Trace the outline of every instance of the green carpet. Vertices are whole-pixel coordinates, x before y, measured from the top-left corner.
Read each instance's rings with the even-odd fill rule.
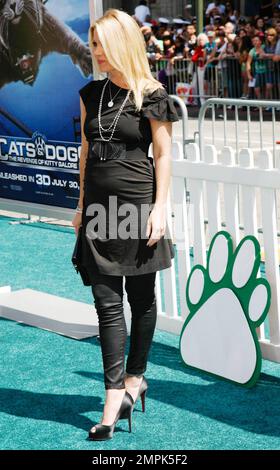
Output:
[[[149,386],[146,398],[146,412],[142,414],[139,400],[133,414],[131,435],[126,420],[119,421],[112,440],[98,442],[88,441],[87,436],[89,428],[101,418],[105,394],[100,344],[97,338],[78,341],[43,330],[6,320],[0,320],[1,329],[0,352],[2,360],[0,374],[0,449],[157,449],[280,449],[280,423],[279,408],[280,386],[280,365],[263,360],[261,379],[254,389],[245,389],[190,370],[182,363],[178,348],[179,336],[156,330],[150,352],[146,376]],[[83,285],[69,262],[75,235],[66,229],[57,229],[43,224],[21,225],[11,225],[8,218],[0,218],[1,242],[0,285],[11,285],[13,290],[27,287],[93,304],[90,288]],[[129,347],[129,336],[126,345],[126,355]]]

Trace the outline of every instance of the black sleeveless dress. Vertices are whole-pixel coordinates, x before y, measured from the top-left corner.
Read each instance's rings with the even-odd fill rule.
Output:
[[[82,240],[83,262],[93,285],[96,273],[122,276],[137,275],[154,272],[171,266],[171,260],[175,254],[167,223],[164,236],[151,247],[145,246],[149,238],[145,236],[146,230],[146,222],[149,214],[143,215],[146,211],[141,211],[141,206],[155,202],[156,190],[156,180],[153,159],[148,156],[148,151],[152,138],[151,128],[149,118],[165,121],[178,121],[179,117],[173,102],[165,89],[159,89],[144,97],[142,108],[140,112],[136,110],[130,95],[119,118],[113,137],[111,142],[126,142],[127,148],[132,149],[141,148],[146,154],[143,159],[137,160],[121,159],[98,161],[87,158],[85,167],[83,212],[82,219]],[[85,85],[79,92],[86,109],[86,117],[84,127],[84,131],[87,141],[92,142],[96,139],[100,140],[98,125],[98,109],[102,90],[107,78],[100,80],[94,80]],[[106,86],[103,98],[103,107],[101,111],[101,122],[103,127],[108,128],[126,97],[127,89],[121,88],[110,81]],[[116,215],[116,209],[110,209],[109,196],[117,196],[118,206],[126,203],[131,204],[136,208],[136,216],[129,217],[131,224],[137,226],[136,233],[125,239],[117,234],[119,225],[128,215]],[[87,207],[94,203],[99,203],[105,208],[106,218],[105,223],[99,219],[98,225],[98,230],[103,229],[107,235],[89,239],[86,235],[86,226],[97,214],[86,215]],[[110,238],[108,226],[109,210],[117,221],[116,236]],[[120,90],[114,101],[113,107],[109,108],[107,104],[110,98],[109,92],[110,83],[112,98]],[[108,139],[111,133],[103,131],[103,136]],[[104,227],[99,226],[103,223]]]

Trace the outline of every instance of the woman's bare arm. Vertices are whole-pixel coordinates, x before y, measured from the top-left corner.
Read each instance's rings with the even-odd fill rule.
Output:
[[[87,157],[88,149],[88,142],[85,137],[83,127],[84,129],[84,125],[86,114],[86,110],[82,99],[80,99],[81,119],[81,148],[79,164],[80,176],[80,192],[78,205],[81,209],[83,208],[84,188],[84,180],[85,166]],[[77,237],[79,229],[82,223],[82,212],[76,211],[74,217],[72,221],[72,226],[73,224],[75,231]]]
[[[253,59],[251,55],[249,53],[246,64],[246,69],[249,81],[250,80],[252,80],[253,76],[252,77],[251,67]]]
[[[166,226],[166,206],[169,187],[170,183],[172,158],[171,152],[172,144],[172,122],[166,122],[150,119],[151,127],[153,138],[153,152],[156,181],[156,196],[153,209],[148,220],[146,234],[149,238],[146,246],[151,246],[154,244],[164,235]]]
[[[79,165],[80,173],[80,192],[78,205],[82,208],[83,207],[84,187],[84,179],[85,165],[87,157],[88,151],[88,142],[86,139],[84,132],[84,125],[86,114],[86,110],[83,102],[81,98],[80,99],[81,121],[81,146],[80,161]]]
[[[172,157],[171,153],[172,141],[172,122],[153,120],[155,119],[150,119],[153,139],[152,146],[153,144],[153,154],[155,166],[156,182],[156,189],[157,187],[155,203],[157,205],[165,205],[167,197],[168,188],[170,183],[171,169],[171,163]]]

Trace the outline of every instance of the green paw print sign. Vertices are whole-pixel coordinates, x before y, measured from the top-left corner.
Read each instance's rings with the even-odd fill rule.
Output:
[[[232,238],[229,233],[223,231],[217,233],[211,243],[208,254],[206,269],[199,265],[194,266],[190,274],[186,288],[186,297],[189,310],[189,314],[181,330],[179,350],[183,361],[186,365],[215,375],[241,385],[251,387],[257,382],[261,369],[261,353],[256,330],[264,321],[270,307],[271,293],[269,283],[264,279],[257,277],[261,259],[260,246],[256,238],[252,236],[244,237],[234,252]]]

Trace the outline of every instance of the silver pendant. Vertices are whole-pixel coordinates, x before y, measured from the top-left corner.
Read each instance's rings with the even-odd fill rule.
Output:
[[[110,107],[110,109],[113,105],[114,104],[113,101],[109,101],[108,103],[108,107]]]

